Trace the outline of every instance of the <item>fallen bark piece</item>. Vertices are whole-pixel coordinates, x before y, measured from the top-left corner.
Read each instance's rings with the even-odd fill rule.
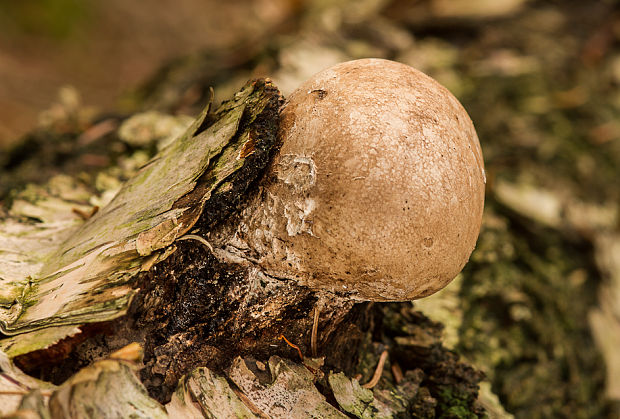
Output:
[[[41,390],[46,393],[45,399],[49,398],[50,393],[56,388],[53,384],[38,380],[25,374],[15,366],[6,354],[0,350],[0,416],[8,415],[23,407],[23,399],[33,392]]]
[[[9,358],[13,359],[22,355],[31,353],[38,350],[44,350],[54,345],[64,338],[69,338],[78,335],[82,332],[79,327],[72,325],[68,326],[63,326],[51,327],[9,337],[0,340],[0,350],[7,354]]]
[[[349,378],[343,373],[330,374],[328,380],[331,388],[338,403],[343,410],[361,419],[378,418],[391,418],[395,412],[391,411],[388,407],[381,402],[375,399],[372,390],[364,388],[360,385],[358,380]]]
[[[344,414],[328,403],[325,398],[313,384],[314,375],[305,367],[288,360],[274,356],[269,359],[267,367],[249,359],[243,359],[239,357],[234,360],[229,372],[229,377],[258,409],[269,417],[274,418],[303,418],[307,417],[324,418],[347,418]]]
[[[37,389],[31,391],[22,398],[18,409],[11,414],[3,417],[3,419],[52,419],[52,417],[47,406],[47,400],[50,397],[46,397]]]
[[[49,409],[53,418],[76,418],[80,417],[101,418],[120,418],[124,417],[141,418],[168,418],[165,409],[158,403],[149,397],[144,387],[135,375],[136,368],[133,364],[123,361],[107,359],[95,363],[81,370],[56,390],[52,395],[49,402]]]
[[[200,405],[195,401],[193,399],[187,387],[180,385],[172,396],[170,401],[165,407],[167,412],[170,417],[176,417],[192,419],[202,419],[204,415]]]
[[[420,369],[407,371],[398,381],[387,373],[388,377],[380,382],[375,388],[369,389],[360,384],[358,379],[348,377],[342,373],[330,373],[328,377],[328,383],[341,409],[359,418],[379,418],[406,417],[414,413],[422,417],[421,410],[415,410],[414,406],[428,389],[421,391],[421,384],[424,378],[424,374]]]
[[[173,395],[171,401],[165,406],[170,417],[182,417],[187,418],[191,417],[202,418],[202,417],[219,419],[232,418],[259,418],[240,398],[231,388],[226,378],[218,375],[206,368],[197,368],[186,377],[182,378],[177,389]]]
[[[166,418],[165,409],[148,395],[146,390],[135,374],[139,365],[133,362],[140,359],[142,351],[140,345],[134,343],[110,355],[109,359],[100,360],[82,369],[58,387],[46,382],[35,379],[24,374],[16,368],[5,354],[0,351],[0,415],[18,418],[73,418],[80,417],[101,418],[138,417],[147,418]]]

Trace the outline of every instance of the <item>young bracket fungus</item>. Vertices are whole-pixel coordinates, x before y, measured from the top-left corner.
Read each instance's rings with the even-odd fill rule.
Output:
[[[380,301],[409,300],[430,295],[447,285],[462,269],[474,248],[481,224],[484,199],[485,178],[481,148],[471,120],[456,98],[432,78],[406,65],[381,59],[363,59],[340,64],[321,72],[300,86],[288,99],[283,110],[279,134],[282,145],[267,173],[258,201],[247,207],[227,244],[236,253],[257,263],[268,275],[296,280],[315,289],[350,293],[355,299]]]

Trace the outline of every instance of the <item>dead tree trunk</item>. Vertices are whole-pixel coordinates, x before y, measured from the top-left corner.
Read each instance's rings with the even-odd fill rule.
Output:
[[[242,208],[260,197],[262,175],[278,145],[276,134],[282,97],[269,81],[260,80],[250,83],[213,113],[207,108],[178,139],[164,146],[140,169],[145,150],[127,145],[116,163],[86,175],[61,175],[39,185],[31,185],[13,196],[0,220],[0,368],[0,413],[9,414],[19,408],[46,417],[98,416],[193,417],[432,417],[471,417],[484,413],[476,401],[480,374],[441,345],[441,327],[414,310],[410,303],[388,304],[356,303],[343,293],[316,292],[293,281],[266,275],[251,259],[241,257],[216,239],[235,227]],[[125,122],[123,127],[142,123],[139,115]],[[141,364],[139,380],[133,375]]]

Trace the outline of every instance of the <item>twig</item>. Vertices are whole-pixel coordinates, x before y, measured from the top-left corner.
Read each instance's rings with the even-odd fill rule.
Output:
[[[290,346],[293,348],[295,348],[297,350],[301,360],[303,363],[304,358],[302,353],[299,347],[296,345],[292,343],[282,334],[281,334],[278,339],[283,340]]]
[[[379,359],[377,367],[371,380],[367,383],[362,385],[363,388],[370,389],[377,385],[381,377],[383,370],[384,365],[388,355],[388,351],[384,350],[381,355]]]
[[[31,391],[21,390],[0,390],[0,395],[5,396],[3,395],[11,396],[9,395],[23,396],[29,393]],[[52,391],[48,390],[39,390],[42,396],[46,397],[50,397],[53,393]]]
[[[9,375],[2,372],[0,372],[0,377],[1,377],[17,386],[24,388],[27,390],[31,390],[29,389],[31,388],[22,383],[18,381]]]
[[[258,416],[262,419],[269,419],[269,416],[260,410],[241,390],[231,385],[231,389],[248,408],[251,412]]]
[[[395,383],[398,384],[403,380],[404,376],[401,368],[398,363],[392,363],[391,367],[392,373],[394,377]]]
[[[318,354],[317,343],[318,333],[319,315],[320,313],[319,309],[319,305],[317,304],[314,309],[314,314],[312,330],[311,335],[311,351],[313,358],[317,358]]]
[[[207,240],[202,237],[198,235],[192,234],[187,234],[175,240],[195,240],[201,243],[207,247],[213,254],[214,250],[212,246]]]

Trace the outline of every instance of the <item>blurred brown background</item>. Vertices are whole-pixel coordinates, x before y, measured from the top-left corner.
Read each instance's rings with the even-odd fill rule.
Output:
[[[224,2],[213,0],[148,0],[137,2],[114,0],[102,2],[90,0],[44,0],[40,1],[0,1],[0,147],[15,140],[35,126],[38,114],[56,100],[61,86],[72,85],[80,92],[83,102],[103,110],[116,108],[122,94],[142,82],[164,64],[172,59],[207,49],[217,51],[234,47],[246,42],[256,42],[275,30],[289,18],[296,5],[295,0],[239,0]]]

